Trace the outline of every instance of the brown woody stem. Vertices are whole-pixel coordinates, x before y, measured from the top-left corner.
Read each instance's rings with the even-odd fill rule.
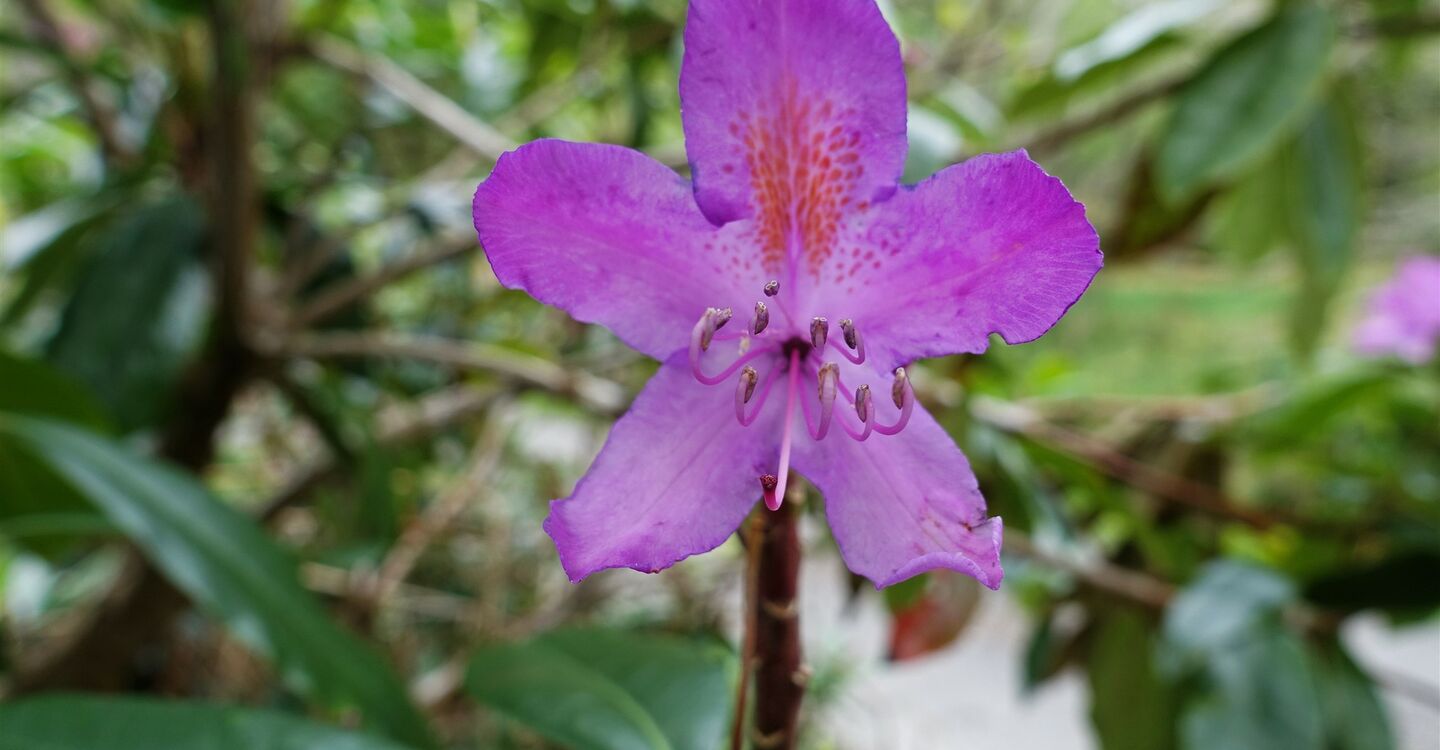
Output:
[[[755,594],[751,598],[750,626],[753,630],[755,695],[754,725],[751,738],[754,746],[762,750],[789,750],[795,746],[797,721],[808,675],[802,664],[797,595],[800,554],[795,503],[790,500],[774,511],[761,509],[750,520],[759,527],[751,538],[758,542],[758,552],[753,556],[755,571],[752,578]]]

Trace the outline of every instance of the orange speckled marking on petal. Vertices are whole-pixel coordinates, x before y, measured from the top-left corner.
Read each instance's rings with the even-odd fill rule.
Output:
[[[803,261],[812,273],[818,274],[836,250],[838,227],[843,211],[850,207],[854,182],[863,172],[857,147],[862,136],[843,122],[855,113],[849,110],[837,111],[830,100],[815,101],[801,97],[793,78],[781,84],[774,111],[755,114],[742,113],[728,130],[741,142],[750,178],[756,222],[755,237],[763,265],[772,273],[784,269],[791,253]]]

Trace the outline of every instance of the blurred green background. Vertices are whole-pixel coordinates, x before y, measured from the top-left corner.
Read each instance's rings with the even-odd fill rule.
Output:
[[[499,152],[542,135],[636,146],[685,171],[676,86],[685,4],[678,0],[8,0],[0,9],[0,615],[0,748],[718,748],[730,727],[743,557],[736,541],[655,577],[615,571],[569,585],[540,526],[548,499],[568,494],[616,416],[655,367],[608,335],[497,285],[473,238],[468,200]],[[910,181],[976,153],[1024,147],[1087,205],[1108,259],[1094,286],[1051,333],[1033,344],[921,364],[916,389],[971,457],[993,510],[1007,519],[1007,582],[993,594],[956,575],[929,575],[881,593],[848,578],[811,502],[802,595],[811,678],[801,747],[845,749],[967,747],[1231,750],[1435,748],[1440,728],[1440,368],[1355,356],[1349,332],[1399,258],[1440,249],[1440,6],[1418,1],[889,0],[880,4],[901,39],[910,82]]]

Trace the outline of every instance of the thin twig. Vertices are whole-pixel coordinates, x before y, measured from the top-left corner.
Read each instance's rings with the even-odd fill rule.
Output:
[[[744,596],[743,632],[737,690],[733,712],[731,735],[731,750],[743,750],[749,688],[755,664],[758,598],[759,555],[761,546],[762,526],[759,520],[752,516],[743,527],[742,533],[746,544],[747,560]]]
[[[1021,555],[1045,566],[1066,572],[1090,588],[1156,609],[1163,609],[1175,595],[1177,590],[1174,585],[1152,576],[1113,564],[1103,559],[1084,561],[1050,552],[1037,545],[1027,536],[1019,531],[1006,529],[1004,544],[1006,552]]]
[[[380,565],[368,596],[372,608],[377,611],[383,608],[387,600],[409,575],[426,549],[448,530],[468,505],[484,495],[486,485],[491,482],[503,450],[509,419],[503,404],[492,406],[487,426],[473,449],[469,467],[461,478],[445,490],[429,507],[404,529]]]
[[[421,398],[417,408],[400,413],[395,411],[383,412],[378,420],[380,425],[375,441],[378,446],[388,448],[418,441],[460,424],[488,410],[499,393],[497,389],[467,385],[444,389]],[[263,522],[270,522],[287,509],[301,502],[318,488],[341,478],[344,465],[332,454],[294,472],[279,490],[260,506],[255,515]]]
[[[322,36],[310,40],[306,48],[315,58],[335,67],[366,79],[409,106],[416,112],[480,155],[492,161],[516,145],[512,140],[489,124],[481,120],[392,61],[371,50],[362,51],[335,37]]]
[[[1193,73],[1187,72],[1181,75],[1158,83],[1135,92],[1091,113],[1077,118],[1035,135],[1026,142],[1024,147],[1032,153],[1041,153],[1054,150],[1064,145],[1074,138],[1116,123],[1143,109],[1151,103],[1175,93],[1189,81]]]
[[[1086,462],[1102,472],[1145,492],[1219,517],[1240,521],[1259,528],[1266,528],[1283,521],[1295,520],[1241,506],[1221,492],[1207,485],[1153,467],[1135,460],[1086,435],[1046,422],[1030,409],[978,395],[971,400],[971,413],[978,419],[1001,430],[1020,434],[1061,450]]]
[[[618,413],[626,404],[626,391],[620,385],[585,372],[569,369],[542,358],[479,342],[463,342],[434,337],[369,332],[301,335],[284,344],[280,353],[285,356],[323,359],[334,358],[377,358],[419,360],[464,370],[490,373],[560,394],[573,396],[589,407],[605,414]]]
[[[43,41],[57,49],[56,58],[87,116],[95,130],[102,152],[109,161],[125,162],[134,156],[120,141],[114,115],[97,97],[92,87],[92,80],[78,60],[79,54],[43,0],[20,0],[20,4]]]
[[[294,314],[290,325],[296,329],[302,329],[329,318],[396,281],[414,272],[450,261],[478,250],[478,242],[472,235],[456,238],[450,238],[440,246],[428,252],[417,253],[386,266],[372,274],[355,278],[322,290],[315,298]]]

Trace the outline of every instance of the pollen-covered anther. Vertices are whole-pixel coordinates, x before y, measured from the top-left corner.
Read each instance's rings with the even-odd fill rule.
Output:
[[[895,369],[895,377],[892,386],[891,393],[893,402],[897,408],[904,408],[910,389],[908,377],[904,367]]]
[[[810,326],[810,337],[812,346],[816,349],[820,349],[824,347],[828,337],[828,322],[826,318],[817,316],[812,319]]]
[[[700,351],[708,351],[709,347],[718,328],[716,321],[719,311],[715,308],[707,308],[697,323],[693,332]]]
[[[840,324],[845,344],[852,350],[857,349],[859,345],[858,333],[851,318],[841,319]]]
[[[764,302],[757,301],[755,305],[754,315],[751,324],[751,335],[758,335],[768,327],[769,323],[769,314],[768,309]]]
[[[764,294],[768,297],[773,297],[777,295],[779,291],[779,282],[776,280],[771,280],[765,284],[763,288]]]
[[[728,307],[715,310],[714,318],[715,318],[714,328],[718,330],[722,328],[730,321],[733,316],[733,309]]]
[[[759,380],[757,369],[747,366],[742,369],[739,382],[736,389],[740,391],[742,403],[748,403],[752,398],[756,389]]]
[[[776,476],[772,474],[764,474],[759,477],[759,482],[763,492],[770,493],[774,492],[778,484],[778,480]]]
[[[869,385],[860,385],[855,392],[855,407],[857,415],[862,422],[869,421],[871,415],[872,405],[872,399]]]

